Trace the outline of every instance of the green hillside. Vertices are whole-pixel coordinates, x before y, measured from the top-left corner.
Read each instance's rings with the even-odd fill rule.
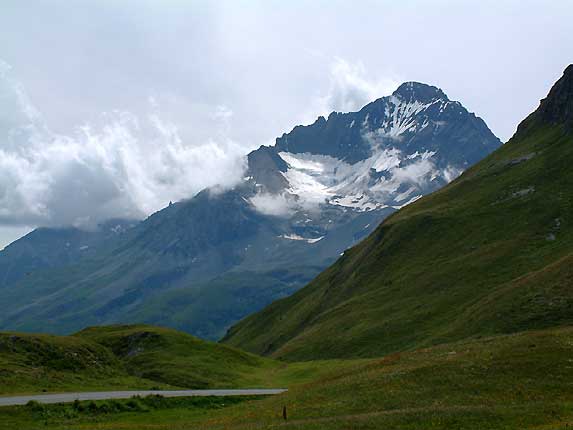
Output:
[[[197,429],[245,429],[285,427],[299,430],[324,429],[401,429],[405,430],[440,429],[527,429],[564,430],[573,427],[573,382],[572,377],[573,329],[569,327],[462,341],[408,352],[390,354],[384,357],[358,363],[342,371],[337,371],[309,383],[293,387],[283,395],[248,404],[243,404],[210,417],[199,424],[187,427]],[[284,404],[290,413],[288,423],[282,423],[281,412]],[[109,430],[121,427],[108,426]],[[164,428],[186,428],[173,426]]]
[[[259,385],[264,387],[268,371],[274,373],[279,364],[226,346],[200,340],[190,335],[173,330],[150,326],[112,326],[88,328],[73,336],[56,336],[40,334],[0,333],[0,394],[17,393],[112,390],[121,389],[246,387]]]
[[[118,325],[88,328],[74,335],[101,345],[112,351],[131,375],[180,387],[207,388],[230,388],[248,385],[248,380],[256,370],[273,365],[273,361],[223,345],[201,340],[190,335],[172,329],[141,325]]]
[[[501,148],[469,170],[447,187],[410,205],[391,216],[366,240],[346,252],[342,258],[303,289],[292,296],[274,303],[262,311],[245,319],[229,331],[223,342],[254,352],[292,360],[344,357],[370,357],[473,337],[573,324],[573,176],[570,172],[573,154],[573,64],[566,71],[537,110],[521,124],[515,136]]]
[[[0,394],[49,391],[93,390],[114,389],[127,387],[148,389],[154,386],[165,386],[156,382],[143,380],[129,375],[120,361],[109,349],[90,341],[70,336],[58,336],[15,333],[0,333]]]
[[[226,398],[178,399],[151,398],[128,401],[122,405],[116,401],[98,402],[83,402],[84,406],[70,404],[41,407],[37,405],[0,408],[0,429],[49,429],[94,428],[110,430],[141,429],[171,430],[204,429],[262,429],[280,427],[302,430],[321,429],[400,429],[404,430],[445,429],[507,429],[564,430],[573,427],[573,388],[571,360],[573,352],[573,328],[561,328],[469,340],[364,360],[295,363],[288,365],[297,368],[300,374],[313,372],[316,365],[326,370],[319,378],[317,374],[308,381],[300,380],[284,394],[254,401],[243,401]],[[288,421],[284,422],[282,415],[283,406],[287,407]]]

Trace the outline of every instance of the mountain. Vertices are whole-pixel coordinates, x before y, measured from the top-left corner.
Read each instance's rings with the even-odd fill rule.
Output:
[[[573,65],[568,67],[535,112],[522,122],[511,140],[444,188],[411,204],[389,217],[365,240],[348,251],[333,265],[293,296],[273,303],[262,311],[245,319],[230,329],[223,342],[255,352],[291,360],[349,357],[370,357],[473,337],[573,324],[573,176],[569,173],[573,159]]]
[[[50,228],[39,228],[11,244],[6,252],[0,251],[0,288],[9,287],[22,278],[33,272],[56,267],[66,266],[74,263],[115,241],[125,231],[137,224],[134,220],[113,219],[101,224],[94,230],[85,230],[72,227]]]
[[[277,299],[291,295],[331,264],[348,248],[367,236],[387,216],[424,195],[437,190],[501,145],[482,120],[466,110],[459,102],[451,101],[439,88],[411,81],[402,85],[390,96],[376,100],[357,112],[332,114],[307,126],[299,126],[277,139],[275,146],[263,146],[249,154],[244,179],[232,189],[208,188],[189,200],[174,203],[137,224],[108,224],[93,232],[83,232],[76,229],[38,230],[12,244],[0,253],[0,268],[4,279],[0,284],[0,329],[69,333],[87,326],[126,322],[143,322],[178,328],[204,338],[214,339],[222,336],[231,324]]]

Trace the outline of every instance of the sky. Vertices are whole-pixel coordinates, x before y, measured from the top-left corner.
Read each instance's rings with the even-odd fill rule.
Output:
[[[505,142],[573,60],[573,4],[570,0],[392,1],[307,1],[77,0],[1,0],[0,11],[0,248],[36,227],[72,225],[88,229],[107,218],[143,218],[173,201],[189,198],[207,186],[232,186],[243,174],[245,154],[263,144],[273,144],[276,137],[329,112],[357,110],[370,101],[389,94],[403,81],[420,81],[440,87],[451,98],[483,118],[495,134]]]

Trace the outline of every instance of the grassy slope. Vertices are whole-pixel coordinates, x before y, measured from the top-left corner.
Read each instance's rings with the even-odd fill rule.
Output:
[[[100,344],[110,349],[120,359],[131,374],[140,377],[182,387],[205,388],[230,388],[248,385],[252,379],[251,375],[261,369],[275,366],[274,362],[227,346],[201,340],[187,334],[172,329],[141,325],[118,325],[87,328],[74,336]]]
[[[120,362],[110,350],[92,342],[78,338],[16,333],[0,333],[0,394],[48,391],[60,391],[118,389],[126,387],[148,389],[154,386],[165,386],[156,382],[143,380],[129,375]]]
[[[93,391],[127,389],[222,388],[276,387],[309,380],[337,366],[343,367],[345,363],[329,362],[325,365],[319,362],[306,365],[289,365],[243,352],[227,346],[200,340],[190,335],[170,329],[143,325],[91,327],[73,336],[55,336],[42,334],[0,333],[0,394],[75,391]]]
[[[507,428],[564,429],[573,426],[573,328],[560,328],[470,340],[407,352],[391,354],[385,357],[360,363],[342,372],[338,371],[311,383],[297,386],[284,395],[229,410],[192,428],[227,429],[267,428],[280,423],[282,406],[286,404],[290,417],[287,428],[306,429],[454,429],[503,429]]]
[[[569,324],[573,322],[572,254],[573,250],[573,177],[570,172],[573,155],[573,136],[565,134],[561,127],[537,126],[519,135],[445,188],[412,204],[390,217],[365,241],[345,253],[343,257],[308,286],[292,296],[274,303],[261,312],[245,319],[231,330],[225,342],[252,351],[292,360],[344,357],[368,357],[476,336]]]
[[[190,335],[170,329],[144,325],[121,325],[89,328],[73,336],[55,336],[42,334],[0,333],[0,395],[23,393],[136,389],[215,388],[279,388],[310,381],[335,369],[342,369],[351,366],[352,362],[332,360],[303,363],[283,363],[240,351],[234,348],[200,340]]]
[[[561,328],[465,341],[408,352],[391,354],[382,358],[363,360],[349,360],[332,364],[323,376],[309,383],[294,384],[287,394],[223,408],[197,409],[189,405],[145,412],[127,412],[97,416],[73,415],[64,419],[49,419],[35,418],[34,412],[26,407],[0,408],[0,428],[17,428],[16,424],[26,424],[26,428],[75,429],[94,428],[112,430],[127,429],[258,429],[278,426],[296,429],[442,429],[565,429],[573,426],[573,328]],[[289,421],[284,425],[281,415],[283,405],[287,406]],[[303,374],[305,366],[315,366],[312,362],[295,364]]]

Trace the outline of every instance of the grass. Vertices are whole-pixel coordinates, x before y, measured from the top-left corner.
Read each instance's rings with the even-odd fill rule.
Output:
[[[253,399],[173,399],[151,400],[159,403],[159,407],[151,407],[145,399],[139,399],[131,406],[119,406],[112,402],[82,402],[81,411],[74,404],[0,408],[0,429],[24,428],[29,429],[157,429],[161,430],[190,429],[260,429],[282,427],[302,430],[319,429],[377,429],[384,428],[416,430],[435,429],[567,429],[573,425],[573,327],[560,328],[469,340],[406,352],[390,354],[381,358],[358,360],[341,360],[284,364],[266,377],[289,383],[289,392],[282,395]],[[282,407],[287,406],[288,422],[282,420]]]
[[[190,335],[170,329],[145,325],[119,325],[115,326],[93,327],[82,331],[73,336],[55,336],[42,334],[0,333],[0,395],[48,392],[83,391],[105,391],[131,389],[234,388],[281,388],[312,380],[335,369],[341,369],[351,365],[348,361],[336,360],[289,364],[257,356],[227,346],[200,340]]]
[[[223,345],[201,340],[190,335],[172,329],[141,325],[116,325],[85,329],[74,336],[97,343],[109,349],[122,362],[129,373],[138,377],[180,387],[197,388],[225,388],[244,387],[249,384],[251,376],[259,370],[275,366],[273,361]]]
[[[202,418],[210,412],[244,402],[257,400],[261,398],[256,396],[226,397],[215,397],[166,398],[159,396],[147,396],[121,400],[88,401],[60,404],[51,404],[47,405],[34,402],[30,402],[25,406],[0,408],[0,429],[12,430],[17,429],[24,429],[29,430],[50,428],[57,429],[105,428],[111,426],[118,428],[130,428],[153,427],[169,421],[178,421]]]
[[[569,173],[573,157],[573,135],[564,133],[560,126],[544,126],[531,127],[526,133],[522,133],[443,189],[423,198],[392,215],[366,240],[346,252],[340,260],[291,297],[275,302],[262,311],[247,318],[231,329],[224,342],[256,353],[293,361],[338,358],[374,357],[467,338],[545,328],[573,323],[573,191],[573,177]]]
[[[358,362],[344,370],[339,369],[312,382],[293,387],[288,393],[252,404],[244,404],[217,414],[191,428],[228,429],[268,428],[281,424],[281,407],[286,404],[290,421],[284,427],[300,429],[347,429],[351,428],[378,429],[382,428],[403,429],[472,429],[535,428],[558,429],[573,425],[573,328],[561,328],[465,341],[407,352],[391,354],[386,357]]]
[[[137,389],[146,389],[167,387],[167,385],[156,381],[146,380],[129,375],[120,361],[110,350],[95,343],[77,337],[27,334],[19,333],[0,333],[0,394],[75,391],[93,391],[121,389],[127,387]]]

